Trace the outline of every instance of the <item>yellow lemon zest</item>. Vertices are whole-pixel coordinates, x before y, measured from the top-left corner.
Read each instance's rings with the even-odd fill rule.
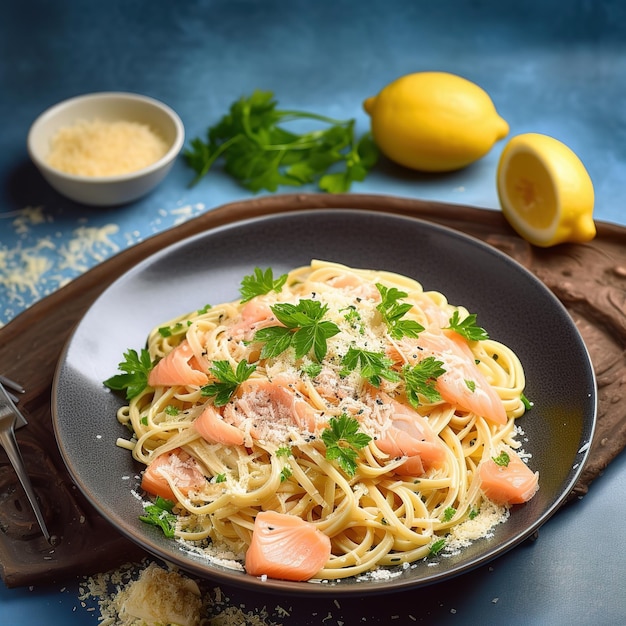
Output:
[[[537,133],[527,133],[515,136],[508,141],[500,157],[497,173],[497,189],[504,216],[517,233],[532,244],[543,247],[547,247],[566,242],[583,243],[595,238],[596,228],[593,220],[594,190],[590,176],[578,156],[567,146],[555,138]]]
[[[444,72],[419,72],[400,77],[383,88],[378,95],[366,99],[363,104],[365,110],[371,118],[371,129],[374,140],[383,154],[396,163],[415,170],[431,172],[453,171],[465,167],[488,153],[496,142],[508,135],[509,127],[506,121],[499,116],[490,97],[481,87],[462,77]]]

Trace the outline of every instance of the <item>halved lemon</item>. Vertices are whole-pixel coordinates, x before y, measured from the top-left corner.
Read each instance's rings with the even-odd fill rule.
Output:
[[[582,243],[593,239],[597,233],[593,219],[594,189],[590,176],[579,157],[567,146],[553,137],[536,133],[527,133],[514,136],[508,141],[500,157],[497,174],[497,189],[504,216],[519,235],[534,245],[547,247],[566,242]]]

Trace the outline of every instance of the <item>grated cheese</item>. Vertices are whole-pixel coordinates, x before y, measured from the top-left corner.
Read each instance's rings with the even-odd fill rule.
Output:
[[[96,608],[87,605],[91,598],[96,599],[100,613],[98,620],[99,626],[161,626],[165,624],[176,624],[180,626],[264,626],[281,626],[278,622],[273,621],[266,607],[258,609],[248,609],[245,605],[233,606],[230,600],[219,587],[208,587],[206,581],[195,580],[174,569],[167,569],[147,560],[137,564],[126,564],[117,569],[86,578],[80,586],[78,599],[82,608],[93,613]],[[278,617],[289,617],[291,609],[277,605],[273,614]]]
[[[123,120],[110,122],[96,119],[92,121],[78,120],[74,125],[61,128],[52,138],[47,163],[54,168],[70,174],[94,177],[125,174],[142,169],[154,163],[164,156],[168,150],[168,144],[147,125]]]

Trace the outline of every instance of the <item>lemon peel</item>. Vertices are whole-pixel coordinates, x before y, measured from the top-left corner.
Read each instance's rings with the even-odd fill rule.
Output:
[[[516,232],[535,246],[548,247],[565,242],[582,243],[589,241],[596,236],[596,227],[593,219],[594,199],[594,187],[588,172],[579,157],[565,144],[550,136],[537,133],[526,133],[512,137],[505,146],[499,160],[497,172],[497,191],[504,216]]]
[[[487,154],[497,141],[507,136],[509,129],[508,123],[498,114],[491,98],[481,87],[463,77],[445,72],[419,72],[400,77],[387,85],[377,95],[366,99],[362,105],[370,117],[372,135],[381,152],[394,162],[412,169],[429,172],[443,172],[457,170],[467,166]]]

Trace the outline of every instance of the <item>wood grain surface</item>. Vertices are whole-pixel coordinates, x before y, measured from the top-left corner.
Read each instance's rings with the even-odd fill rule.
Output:
[[[28,309],[0,329],[0,372],[22,384],[27,389],[19,404],[29,423],[16,433],[26,465],[55,538],[52,546],[41,537],[25,496],[4,453],[0,451],[0,572],[7,587],[56,582],[68,577],[104,571],[145,554],[122,536],[91,507],[69,478],[54,439],[50,411],[53,377],[58,359],[74,327],[98,295],[114,280],[151,254],[179,240],[217,226],[272,213],[318,208],[364,209],[408,215],[450,227],[483,240],[516,259],[541,279],[566,306],[584,338],[597,376],[599,392],[598,422],[588,462],[569,500],[584,494],[594,480],[626,444],[626,228],[598,222],[598,236],[586,245],[563,245],[548,249],[533,248],[514,233],[499,212],[470,207],[384,196],[306,194],[270,196],[226,205],[152,237],[110,258]]]

